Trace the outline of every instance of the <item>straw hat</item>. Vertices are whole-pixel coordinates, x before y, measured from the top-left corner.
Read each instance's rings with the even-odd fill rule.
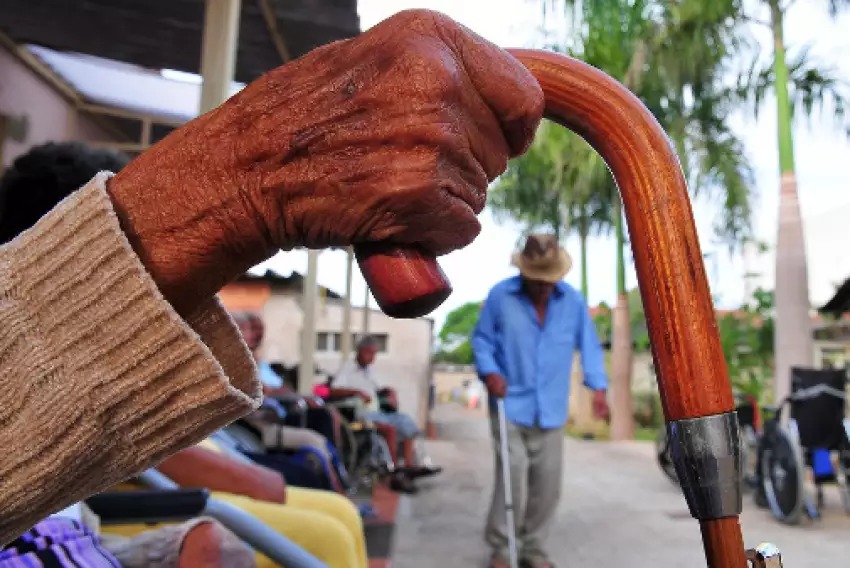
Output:
[[[541,234],[530,234],[522,251],[513,253],[512,258],[512,264],[518,267],[522,276],[530,280],[537,280],[552,283],[556,283],[562,280],[572,267],[572,260],[569,254],[560,246],[553,235]]]

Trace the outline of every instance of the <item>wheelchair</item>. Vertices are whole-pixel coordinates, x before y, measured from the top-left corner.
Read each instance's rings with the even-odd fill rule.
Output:
[[[342,453],[347,457],[346,462],[349,468],[350,493],[355,494],[363,490],[367,490],[373,487],[376,481],[392,474],[395,469],[388,444],[371,423],[362,419],[359,399],[354,398],[330,399],[325,399],[325,403],[336,408],[344,419],[343,425],[345,446]]]
[[[761,413],[754,396],[741,394],[736,396],[736,412],[738,417],[742,456],[743,486],[744,490],[750,490],[757,487],[758,478],[756,470],[756,459],[761,423]],[[678,477],[673,463],[672,450],[666,428],[661,428],[656,438],[655,443],[657,461],[663,473],[674,483],[678,484]]]
[[[327,400],[320,396],[304,396],[299,394],[299,374],[300,370],[298,365],[288,366],[279,362],[270,364],[273,371],[280,376],[284,384],[291,389],[293,394],[279,394],[264,397],[269,405],[263,404],[270,412],[269,419],[292,426],[303,428],[309,428],[308,419],[309,405],[322,406],[337,406],[327,404]],[[341,442],[337,448],[341,456],[343,468],[348,472],[354,471],[357,467],[359,456],[358,448],[359,444],[354,430],[348,418],[344,417],[340,426]],[[332,375],[318,366],[314,366],[315,375],[323,375],[328,378],[328,382],[332,381]],[[282,410],[274,417],[272,410],[275,405]],[[331,439],[325,431],[319,432]],[[285,416],[291,417],[285,421]]]
[[[369,488],[379,479],[386,478],[396,472],[396,466],[393,462],[390,448],[385,439],[371,423],[363,419],[363,403],[357,396],[338,399],[326,399],[326,403],[336,407],[351,428],[356,446],[357,461],[351,469],[354,488]],[[428,467],[433,467],[433,463],[420,436],[414,440],[414,463]],[[380,408],[385,412],[391,412],[395,410],[389,399],[389,389],[382,389],[377,392]]]
[[[850,513],[850,420],[845,418],[846,396],[845,389],[846,371],[842,369],[821,370],[792,368],[791,394],[778,407],[771,409],[775,415],[765,422],[764,432],[759,445],[757,463],[758,483],[756,496],[756,505],[768,508],[776,519],[785,524],[798,524],[804,515],[813,520],[819,519],[824,502],[823,485],[830,483],[838,484],[845,512]],[[783,424],[787,411],[787,423]]]
[[[325,564],[296,544],[274,530],[252,515],[228,503],[212,497],[209,490],[200,488],[179,488],[173,481],[157,470],[151,469],[139,474],[136,479],[148,490],[132,491],[113,491],[101,493],[86,499],[86,505],[97,515],[102,525],[175,523],[199,517],[211,517],[227,528],[255,550],[279,565],[294,568],[327,568]]]

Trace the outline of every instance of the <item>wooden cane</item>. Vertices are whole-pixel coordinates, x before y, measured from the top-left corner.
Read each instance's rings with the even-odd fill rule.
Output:
[[[601,155],[612,172],[622,195],[659,383],[662,404],[669,431],[679,450],[677,468],[680,478],[690,476],[692,489],[704,495],[688,495],[687,479],[684,488],[692,515],[699,519],[707,563],[710,568],[743,568],[748,566],[737,514],[740,510],[740,493],[735,495],[728,478],[741,458],[734,433],[720,431],[737,429],[733,399],[685,181],[680,164],[664,131],[640,100],[618,82],[602,72],[575,59],[541,50],[508,50],[532,72],[543,88],[547,117],[579,134]],[[359,265],[382,310],[395,317],[416,317],[432,311],[448,296],[452,289],[434,258],[414,249],[399,249],[380,245],[356,246]],[[710,461],[726,470],[726,485],[699,488],[719,481],[701,469]],[[716,445],[709,449],[719,455],[701,455],[698,437],[702,435]]]

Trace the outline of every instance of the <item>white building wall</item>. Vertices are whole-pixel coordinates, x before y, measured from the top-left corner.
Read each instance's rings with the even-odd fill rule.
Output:
[[[431,374],[432,321],[424,318],[409,320],[391,319],[378,310],[372,310],[369,317],[370,333],[388,335],[387,352],[378,354],[373,369],[374,374],[379,384],[393,387],[398,391],[401,408],[414,417],[424,426],[427,414],[428,396]],[[292,292],[274,291],[265,305],[263,315],[266,325],[266,334],[262,349],[263,356],[270,361],[284,363],[291,366],[297,363],[299,356],[303,316],[300,305],[300,296]],[[342,332],[343,304],[341,300],[330,299],[318,304],[316,316],[316,332]],[[338,370],[342,361],[340,352],[316,351],[315,360],[318,367],[332,374]],[[357,333],[362,329],[362,308],[352,308],[352,332]]]

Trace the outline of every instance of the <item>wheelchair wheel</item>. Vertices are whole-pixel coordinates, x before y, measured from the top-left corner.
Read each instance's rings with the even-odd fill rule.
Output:
[[[844,419],[843,424],[844,435],[839,453],[838,468],[838,478],[839,488],[841,492],[842,503],[847,514],[850,515],[850,419]]]
[[[350,423],[343,418],[340,427],[342,438],[342,446],[340,450],[345,468],[349,472],[354,472],[359,462],[359,450],[355,432],[353,430]]]
[[[742,461],[741,466],[743,474],[743,490],[748,491],[756,488],[758,482],[757,457],[759,442],[759,438],[752,425],[746,425],[740,428],[740,432]]]
[[[656,454],[658,463],[664,474],[674,483],[678,484],[678,477],[673,463],[671,450],[666,428],[661,427],[655,441]]]
[[[798,524],[804,511],[804,466],[797,442],[791,434],[777,423],[772,423],[766,430],[764,442],[761,446],[760,467],[760,476],[767,504],[776,519],[786,524]]]

